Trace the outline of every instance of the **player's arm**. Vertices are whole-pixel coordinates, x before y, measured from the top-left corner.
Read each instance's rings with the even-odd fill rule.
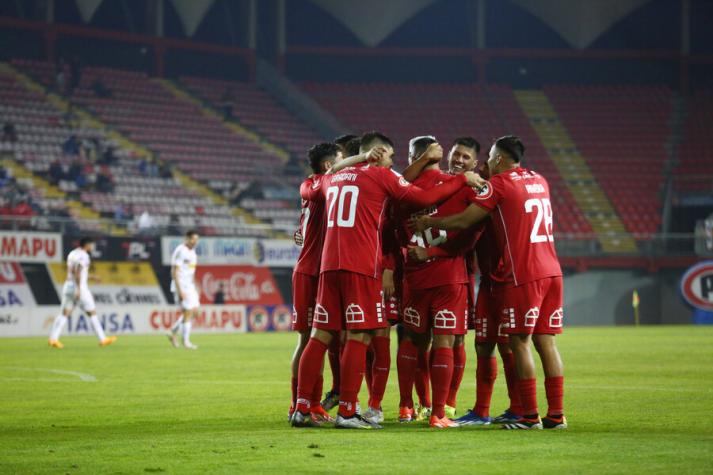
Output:
[[[440,148],[439,144],[435,143],[428,146],[427,151],[424,151],[418,159],[414,161],[403,171],[402,175],[408,182],[413,182],[428,165],[439,162],[442,157],[442,149],[440,155],[431,152],[436,151],[436,147]]]
[[[171,275],[176,289],[176,293],[179,299],[179,300],[183,300],[183,294],[180,285],[178,277],[178,271],[179,273],[178,267],[180,260],[180,256],[178,252],[174,252],[174,256],[173,254],[172,259]]]
[[[436,204],[446,200],[460,190],[463,186],[480,187],[484,186],[485,182],[481,177],[472,172],[467,172],[462,175],[455,176],[454,178],[443,183],[428,190],[425,190],[421,188],[407,183],[405,192],[396,198],[401,201],[419,208],[425,208]]]
[[[320,187],[321,180],[319,183],[304,181],[300,187],[300,195],[302,199],[310,201],[316,201],[321,195],[321,185]]]
[[[435,218],[428,216],[421,216],[411,221],[412,228],[417,231],[422,231],[432,227],[445,230],[461,230],[466,229],[486,218],[490,212],[484,208],[471,203],[463,212],[449,216],[440,218]]]
[[[333,174],[338,172],[346,168],[355,166],[368,160],[369,152],[363,153],[345,158],[339,162],[334,164],[325,174]]]

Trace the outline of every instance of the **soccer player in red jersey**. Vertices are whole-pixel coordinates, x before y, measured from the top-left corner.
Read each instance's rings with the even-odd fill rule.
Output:
[[[563,318],[562,305],[563,296],[562,273],[556,253],[552,229],[553,219],[548,183],[543,176],[519,166],[525,149],[520,139],[514,136],[505,136],[496,140],[490,151],[488,167],[491,174],[490,185],[478,193],[472,205],[461,213],[444,218],[421,217],[414,222],[414,229],[421,230],[436,226],[442,229],[465,229],[491,215],[496,245],[502,257],[496,268],[491,272],[493,292],[503,323],[503,331],[510,336],[510,346],[515,357],[518,376],[518,390],[525,415],[515,422],[502,425],[507,429],[567,428],[567,423],[563,413],[563,366],[555,341],[555,335],[562,333]],[[545,389],[549,407],[546,418],[540,419],[537,405],[535,364],[531,351],[533,341],[542,362],[545,375]]]
[[[472,173],[450,181],[427,191],[412,185],[389,169],[392,162],[393,146],[390,140],[380,133],[372,132],[362,136],[361,151],[370,153],[377,166],[371,163],[362,166],[350,167],[323,179],[319,186],[313,186],[312,193],[304,198],[312,199],[321,194],[326,201],[326,230],[323,248],[317,303],[313,317],[313,333],[300,361],[297,406],[292,418],[292,425],[297,427],[313,425],[309,414],[312,394],[328,345],[339,331],[346,327],[347,339],[342,355],[339,411],[336,426],[342,428],[378,428],[378,424],[371,424],[356,414],[356,403],[364,372],[366,351],[375,330],[388,326],[381,295],[381,219],[388,197],[422,207],[431,206],[448,198],[466,185],[481,186],[481,180]]]
[[[464,236],[471,240],[473,233],[448,232],[435,228],[430,228],[418,233],[412,233],[408,227],[408,217],[423,215],[447,215],[462,211],[475,199],[475,192],[470,188],[464,188],[442,204],[425,209],[402,207],[400,211],[402,226],[402,244],[404,248],[410,247],[409,259],[405,263],[404,303],[402,322],[406,331],[399,351],[401,370],[399,377],[401,394],[400,421],[406,421],[413,403],[410,399],[413,381],[415,348],[425,348],[433,333],[433,345],[430,369],[433,407],[429,423],[432,427],[443,428],[458,426],[445,415],[446,400],[450,389],[453,372],[454,352],[457,337],[467,332],[467,290],[468,278],[463,253],[452,256],[446,254],[438,259],[413,259],[412,251],[457,241]],[[433,160],[413,183],[427,189],[456,178],[438,169],[438,161]],[[442,158],[442,149],[433,137],[417,137],[411,141],[409,157],[412,161],[424,152],[429,156],[435,151],[438,159]],[[459,246],[465,249],[472,247],[472,242]]]
[[[290,419],[296,403],[297,395],[299,361],[309,339],[317,294],[319,273],[324,231],[324,202],[320,200],[303,200],[299,231],[303,246],[292,276],[293,308],[292,328],[299,333],[298,341],[292,359],[292,402],[289,414]],[[337,145],[330,143],[321,143],[312,147],[308,153],[310,167],[313,173],[301,184],[301,194],[306,194],[310,188],[321,181],[325,174],[341,156],[341,152]],[[332,420],[319,403],[324,379],[319,375],[316,383],[311,406],[312,417],[318,424]]]

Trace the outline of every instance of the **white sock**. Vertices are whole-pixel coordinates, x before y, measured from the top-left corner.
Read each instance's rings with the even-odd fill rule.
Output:
[[[192,321],[188,321],[184,323],[183,324],[183,341],[184,345],[190,343],[190,333],[192,325]]]
[[[106,336],[103,329],[101,325],[101,323],[96,315],[94,315],[90,317],[90,319],[91,323],[96,335],[100,342],[104,340]]]
[[[62,314],[59,314],[55,319],[52,326],[50,336],[50,340],[58,340],[65,325],[68,320],[68,318]]]
[[[181,326],[183,322],[183,318],[181,315],[176,321],[173,325],[170,330],[174,335],[180,331],[181,330]]]

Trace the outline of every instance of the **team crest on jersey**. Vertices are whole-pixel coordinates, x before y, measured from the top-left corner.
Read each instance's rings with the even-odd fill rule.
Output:
[[[408,181],[404,178],[401,175],[399,178],[399,185],[403,187],[406,187],[410,185]]]
[[[492,196],[493,192],[492,186],[491,186],[490,182],[486,180],[485,184],[483,188],[479,190],[476,189],[476,195],[477,199],[484,200],[488,199]]]

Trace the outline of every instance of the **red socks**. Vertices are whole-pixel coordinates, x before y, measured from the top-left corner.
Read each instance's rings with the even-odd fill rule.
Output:
[[[523,408],[523,415],[528,416],[533,416],[538,414],[536,387],[537,387],[535,378],[528,379],[522,379],[518,381],[518,388]]]
[[[519,415],[524,415],[524,410],[520,398],[519,390],[517,384],[518,379],[514,355],[509,352],[507,353],[501,353],[507,386],[508,394],[510,401],[510,406],[509,408],[512,413]]]
[[[297,400],[295,408],[305,414],[310,412],[310,408],[313,395],[318,378],[321,378],[321,373],[324,357],[327,347],[323,342],[311,337],[300,359],[298,378]]]
[[[412,393],[418,365],[418,350],[411,340],[402,340],[397,351],[397,368],[400,396],[400,401],[399,406],[413,408],[413,402]]]
[[[432,350],[433,356],[430,370],[433,398],[433,403],[432,414],[439,418],[445,417],[445,403],[449,391],[453,370],[453,363],[454,357],[453,352],[453,348],[437,348]]]
[[[367,390],[370,397],[372,393],[372,367],[374,359],[374,354],[373,341],[372,339],[372,343],[368,346],[366,355],[365,372],[365,381],[367,386]]]
[[[373,350],[373,354],[371,387],[369,403],[369,407],[377,409],[380,408],[388,380],[391,362],[390,347],[390,339],[387,337],[381,337],[377,336],[372,339],[371,346]]]
[[[340,384],[340,336],[337,334],[330,343],[328,350],[329,363],[332,375],[332,391],[338,393]]]
[[[465,345],[459,345],[454,347],[454,354],[453,373],[450,385],[449,393],[445,404],[452,407],[456,407],[456,401],[457,395],[463,376],[467,358],[465,347]]]
[[[477,359],[476,378],[476,402],[474,411],[478,417],[489,417],[490,404],[493,391],[493,387],[497,376],[497,361],[496,357],[480,357]]]
[[[559,416],[563,414],[564,376],[560,376],[558,377],[545,377],[545,387],[548,404],[548,410],[547,415]]]
[[[367,347],[364,343],[353,340],[348,340],[342,352],[340,373],[341,377],[339,409],[339,414],[343,417],[352,417],[355,413],[357,400],[365,370],[365,364]]]
[[[310,408],[316,408],[320,405],[321,401],[321,396],[323,388],[323,376],[319,375],[314,385],[314,389],[312,395],[311,403]]]
[[[417,395],[419,399],[419,404],[423,407],[431,407],[430,388],[429,389],[430,381],[429,369],[431,356],[430,350],[425,352],[418,352],[418,364],[415,379],[415,387]]]

